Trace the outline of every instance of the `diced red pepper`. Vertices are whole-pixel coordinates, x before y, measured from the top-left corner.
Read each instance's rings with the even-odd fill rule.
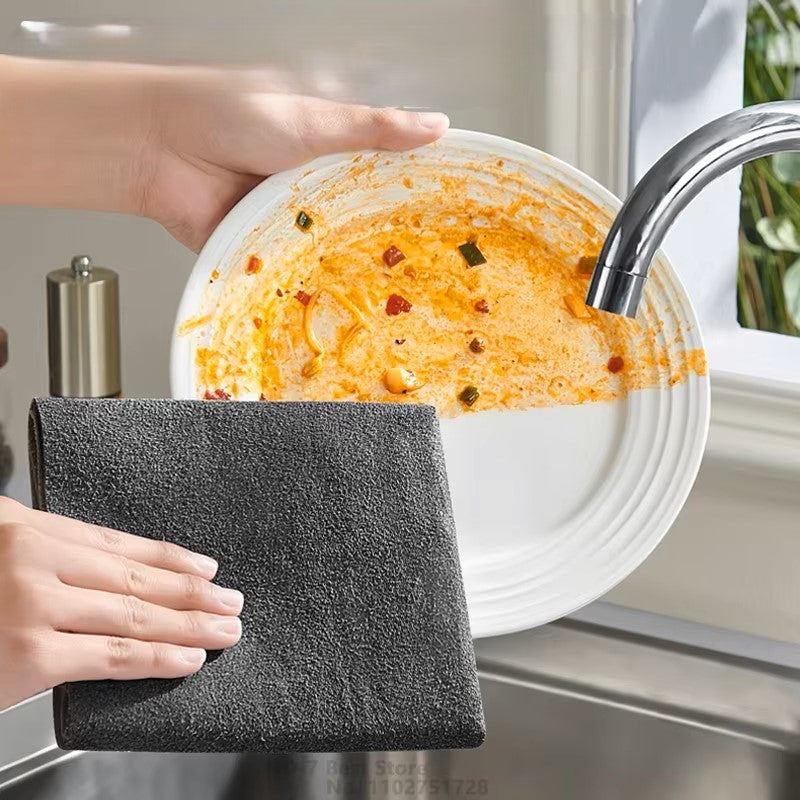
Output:
[[[261,271],[263,264],[262,260],[259,256],[255,255],[251,255],[248,260],[245,270],[246,274],[255,274]]]
[[[622,357],[618,356],[614,356],[609,359],[607,366],[608,370],[612,373],[618,373],[623,369],[624,365],[624,361]]]
[[[388,299],[386,306],[386,314],[392,316],[405,312],[409,312],[413,305],[407,300],[401,296],[396,294],[391,294]]]
[[[260,395],[259,400],[262,401],[266,401],[267,399],[263,392]]]
[[[281,289],[279,287],[276,292],[276,293],[279,298],[282,297],[283,297],[283,293]]]
[[[474,305],[475,310],[480,313],[489,313],[490,310],[487,302],[485,299],[481,299],[476,301]]]
[[[400,250],[396,246],[392,245],[384,252],[382,257],[384,262],[389,268],[394,266],[406,258],[405,254]]]
[[[230,400],[230,395],[223,390],[218,388],[212,391],[206,390],[204,397],[205,400]]]
[[[263,321],[258,317],[253,318],[253,323],[256,329],[260,329],[262,327]]]
[[[307,306],[311,299],[311,295],[307,294],[304,290],[299,290],[295,295],[295,297],[302,305]]]

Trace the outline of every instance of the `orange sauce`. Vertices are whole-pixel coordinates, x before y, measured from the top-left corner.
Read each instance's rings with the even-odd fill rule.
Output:
[[[493,173],[497,183],[497,203],[470,196],[469,177],[436,176],[437,190],[395,202],[389,210],[363,211],[341,220],[321,210],[346,181],[319,192],[313,203],[303,197],[303,208],[313,218],[313,234],[297,232],[282,249],[262,252],[264,268],[243,278],[252,255],[246,253],[231,269],[242,287],[219,302],[213,311],[209,334],[197,351],[198,393],[220,389],[236,398],[384,401],[432,403],[443,414],[613,400],[632,390],[677,383],[706,370],[703,351],[683,349],[681,335],[667,342],[662,324],[643,324],[587,309],[582,303],[589,281],[585,260],[598,252],[609,219],[588,201],[565,189],[536,191],[502,161],[475,168]],[[413,372],[420,386],[405,394],[388,392],[384,374],[395,367]],[[409,159],[409,171],[401,183],[412,195],[426,178],[431,165]],[[349,181],[371,181],[377,161],[356,159],[349,170]],[[474,241],[487,262],[471,268],[458,248]],[[391,246],[399,249],[405,258],[389,268],[382,257]],[[469,408],[458,398],[467,387],[476,387],[480,396]],[[411,308],[387,312],[387,303],[393,295],[408,301]],[[300,207],[289,206],[286,220],[292,220]],[[478,338],[481,349],[469,346]]]

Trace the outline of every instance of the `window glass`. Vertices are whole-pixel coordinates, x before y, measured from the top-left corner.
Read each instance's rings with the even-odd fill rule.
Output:
[[[746,164],[742,174],[739,243],[738,294],[738,314],[740,323],[745,327],[800,336],[800,153],[781,153]],[[800,98],[800,0],[749,0],[744,71],[744,104],[749,105],[770,101]]]

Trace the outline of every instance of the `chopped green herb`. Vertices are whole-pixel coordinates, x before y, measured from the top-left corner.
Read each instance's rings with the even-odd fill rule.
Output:
[[[303,211],[302,211],[297,215],[296,222],[297,227],[304,231],[308,231],[313,223],[312,218]]]
[[[467,263],[468,267],[473,267],[486,263],[486,259],[474,242],[467,242],[457,247]]]
[[[458,399],[467,406],[470,407],[476,402],[480,394],[477,387],[471,385],[464,388],[459,395]]]

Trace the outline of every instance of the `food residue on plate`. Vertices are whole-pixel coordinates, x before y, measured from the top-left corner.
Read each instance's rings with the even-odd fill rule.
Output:
[[[633,390],[681,382],[691,373],[705,373],[703,351],[682,349],[680,332],[669,341],[662,321],[650,319],[644,324],[590,310],[582,301],[609,219],[587,200],[558,185],[539,186],[507,162],[476,164],[454,176],[422,158],[405,161],[409,194],[388,207],[380,205],[338,218],[334,199],[346,179],[303,198],[303,208],[285,209],[294,235],[271,236],[268,224],[246,243],[250,250],[239,257],[246,268],[227,270],[196,321],[188,321],[180,331],[198,336],[196,356],[198,394],[213,399],[323,399],[430,403],[444,416],[477,411],[611,400]],[[358,160],[350,165],[350,178],[381,189],[381,167],[372,159]],[[269,268],[253,252],[269,253]],[[287,224],[277,219],[272,227],[281,233]],[[316,234],[305,237],[313,223]]]

